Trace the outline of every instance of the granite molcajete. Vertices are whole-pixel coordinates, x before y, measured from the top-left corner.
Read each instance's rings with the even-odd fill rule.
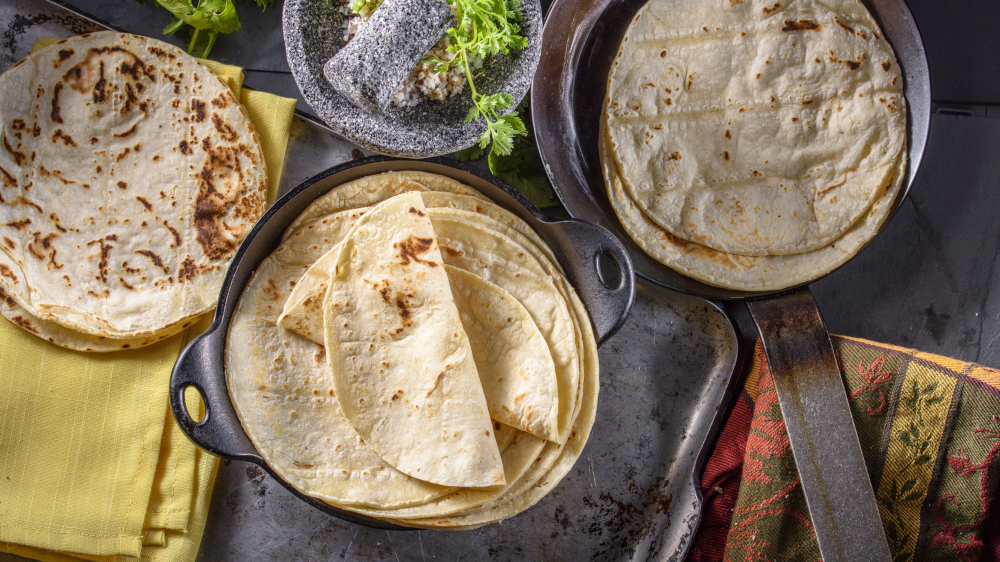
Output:
[[[334,89],[324,74],[324,65],[339,51],[346,21],[338,9],[339,3],[313,0],[289,0],[283,7],[283,29],[289,66],[299,88],[308,104],[334,131],[360,146],[385,155],[412,158],[423,158],[445,154],[469,147],[476,142],[485,129],[484,121],[464,122],[473,103],[467,90],[442,102],[424,102],[413,107],[399,108],[392,107],[376,114],[356,106]],[[512,111],[527,92],[541,53],[542,12],[539,0],[524,0],[521,32],[529,39],[525,50],[491,56],[486,60],[477,83],[477,91],[487,94],[505,92],[511,95],[514,101],[507,109]]]

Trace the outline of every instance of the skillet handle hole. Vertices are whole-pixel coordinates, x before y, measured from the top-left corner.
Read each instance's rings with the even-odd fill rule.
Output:
[[[598,277],[606,289],[613,290],[621,289],[624,281],[622,274],[622,269],[616,257],[609,250],[603,250],[595,256],[595,265]]]
[[[205,420],[206,416],[205,402],[202,394],[196,386],[192,385],[187,385],[183,391],[183,403],[185,412],[194,423],[199,424]]]

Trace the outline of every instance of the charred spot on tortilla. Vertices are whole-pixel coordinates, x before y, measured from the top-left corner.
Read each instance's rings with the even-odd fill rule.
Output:
[[[4,277],[11,280],[15,285],[19,284],[20,282],[19,278],[10,267],[5,264],[0,263],[0,276]]]
[[[231,104],[237,103],[235,99],[231,92],[227,90],[216,97],[212,99],[211,103],[215,108],[223,109],[227,107]]]
[[[4,302],[10,308],[15,308],[17,305],[16,301],[0,286],[0,301]]]
[[[393,247],[399,249],[400,265],[409,265],[411,261],[425,265],[429,267],[436,267],[441,264],[432,260],[423,260],[419,256],[430,251],[434,246],[434,240],[430,238],[418,238],[410,234],[404,241],[394,243]]]
[[[199,265],[188,256],[182,263],[177,273],[178,279],[181,283],[192,280],[198,275],[219,270],[220,268],[217,264],[209,265]]]
[[[196,123],[200,123],[204,121],[207,115],[206,110],[206,104],[200,100],[196,99],[192,99],[190,103],[191,103],[191,107],[194,114],[192,118]]]
[[[784,32],[805,31],[819,31],[823,28],[819,23],[809,20],[789,20],[785,19],[783,28],[780,30]]]
[[[16,324],[27,331],[37,334],[39,332],[32,323],[27,319],[22,316],[18,315],[10,319]]]
[[[225,122],[219,114],[213,112],[211,119],[214,126],[222,139],[228,142],[234,142],[237,140],[238,136],[235,130],[229,124]]]
[[[1,166],[0,167],[0,176],[2,176],[2,180],[4,188],[17,188],[18,186],[17,178]],[[2,195],[0,195],[0,203],[3,203]]]
[[[15,150],[4,132],[2,135],[2,142],[4,149],[9,153],[14,160],[15,165],[22,166],[26,160],[26,155],[22,152]]]

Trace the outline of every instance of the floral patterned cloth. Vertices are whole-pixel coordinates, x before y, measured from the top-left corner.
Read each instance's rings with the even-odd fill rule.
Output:
[[[863,340],[833,336],[834,343],[867,466],[894,561],[931,560],[965,562],[1000,559],[1000,502],[995,501],[1000,473],[1000,371],[941,357]],[[758,340],[749,376],[705,469],[701,485],[705,500],[702,522],[690,553],[691,560],[821,560],[768,365]]]

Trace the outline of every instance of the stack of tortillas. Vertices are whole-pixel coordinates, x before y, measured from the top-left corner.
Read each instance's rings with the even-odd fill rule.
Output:
[[[641,9],[629,27],[611,71],[603,117],[600,148],[610,200],[623,226],[648,255],[684,274],[713,285],[741,290],[775,290],[807,282],[841,265],[863,247],[886,219],[905,174],[906,122],[903,82],[894,53],[863,4],[853,0],[653,0]]]
[[[228,264],[243,237],[262,213],[266,202],[266,170],[257,136],[246,112],[224,83],[195,58],[164,42],[142,37],[105,32],[74,37],[39,50],[0,75],[0,120],[2,124],[0,162],[0,313],[27,330],[61,346],[88,351],[105,351],[143,346],[178,332],[213,307]]]
[[[3,126],[0,171],[4,181],[0,203],[0,270],[1,312],[23,328],[60,345],[93,352],[142,346],[177,332],[214,307],[220,282],[240,240],[262,213],[266,199],[266,172],[259,144],[249,117],[225,84],[197,60],[167,43],[142,37],[106,32],[75,37],[39,50],[0,76],[0,120]]]
[[[409,526],[469,528],[509,517],[533,505],[562,479],[581,452],[594,420],[598,390],[598,359],[589,317],[550,249],[526,223],[469,187],[445,177],[421,172],[394,172],[367,177],[338,186],[307,208],[286,231],[282,243],[259,267],[242,294],[227,335],[225,366],[229,393],[245,431],[265,460],[280,476],[303,493],[343,509]]]

